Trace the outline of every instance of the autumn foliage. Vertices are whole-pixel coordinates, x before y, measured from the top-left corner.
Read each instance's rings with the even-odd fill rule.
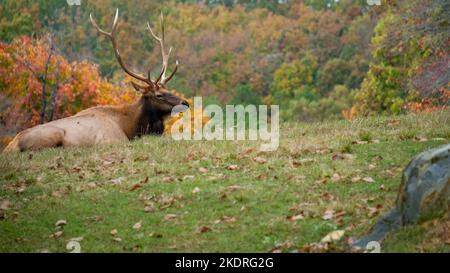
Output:
[[[45,122],[73,115],[83,109],[97,105],[126,103],[136,99],[136,93],[125,85],[114,85],[101,76],[97,66],[87,61],[69,62],[60,54],[54,53],[49,57],[50,51],[47,37],[35,39],[25,36],[13,40],[10,44],[0,43],[0,84],[2,91],[0,95],[2,97],[1,120],[6,128],[12,130],[19,130]],[[43,121],[41,121],[41,112],[45,102],[46,108]],[[43,96],[44,80],[45,82],[45,96]],[[47,72],[45,77],[45,69]]]

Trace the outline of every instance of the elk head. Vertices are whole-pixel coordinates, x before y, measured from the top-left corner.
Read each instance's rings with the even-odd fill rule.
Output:
[[[134,88],[141,93],[147,107],[151,108],[153,111],[157,111],[163,113],[170,113],[175,106],[182,105],[189,107],[189,105],[187,101],[171,93],[167,88],[167,84],[174,76],[178,68],[178,61],[176,61],[175,68],[169,76],[166,76],[168,65],[169,56],[172,51],[172,47],[166,52],[165,45],[164,20],[162,12],[161,15],[161,37],[156,36],[147,21],[147,26],[151,36],[159,42],[162,56],[162,67],[158,77],[154,80],[151,79],[151,69],[148,70],[147,77],[133,71],[127,67],[123,61],[117,46],[116,36],[116,32],[118,20],[118,8],[116,11],[111,32],[106,32],[100,28],[90,13],[90,19],[95,28],[102,34],[109,38],[112,44],[115,56],[120,65],[125,72],[133,78],[141,82],[141,84],[131,82]]]

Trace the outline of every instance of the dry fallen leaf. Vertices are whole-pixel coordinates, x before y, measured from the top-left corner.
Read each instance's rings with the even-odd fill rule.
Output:
[[[352,144],[368,144],[369,142],[370,141],[366,141],[356,140],[358,141],[353,141]]]
[[[75,237],[68,240],[69,241],[74,241],[79,242],[83,240],[85,238],[81,236],[79,237]]]
[[[143,186],[139,183],[135,184],[130,188],[130,191],[133,191],[138,189],[142,187]]]
[[[265,158],[259,157],[255,157],[253,160],[258,163],[260,164],[264,164],[268,162],[267,161]]]
[[[96,188],[97,186],[98,185],[94,182],[90,182],[86,184],[87,188],[92,189]]]
[[[133,225],[133,229],[138,230],[142,227],[142,225],[140,221],[138,222]]]
[[[367,208],[369,212],[368,213],[368,217],[370,217],[370,218],[378,215],[381,211],[383,207],[383,205],[382,204],[378,204],[374,207],[369,207]]]
[[[200,233],[198,234],[205,233],[211,231],[211,229],[209,227],[205,226],[201,226],[197,229],[196,233]]]
[[[174,181],[174,178],[170,176],[166,176],[164,177],[163,178],[163,182],[170,182]]]
[[[333,161],[340,160],[351,160],[355,157],[351,154],[346,153],[342,154],[335,154],[331,157]]]
[[[303,220],[304,218],[304,216],[301,212],[300,214],[289,216],[287,218],[288,220],[293,221]]]
[[[195,187],[192,192],[194,194],[198,193],[199,191],[200,193],[200,188],[199,187]]]
[[[196,177],[193,175],[187,175],[183,176],[182,180],[184,181],[187,180],[192,180]]]
[[[113,241],[117,242],[121,242],[123,240],[119,237],[115,237],[114,236]]]
[[[0,200],[0,210],[8,210],[12,208],[12,204],[9,200],[5,199],[1,199],[3,200]]]
[[[295,159],[292,161],[293,166],[306,166],[311,164],[315,162],[315,160],[310,158],[306,158],[302,159],[299,159],[301,160]]]
[[[355,176],[357,177],[354,177],[350,180],[353,182],[357,182],[361,180],[361,177],[359,176]]]
[[[231,191],[236,191],[241,189],[244,188],[238,185],[230,185],[232,186],[228,186],[228,190]]]
[[[67,221],[65,220],[58,220],[55,224],[56,227],[60,227],[66,225],[67,223]]]
[[[322,215],[322,219],[327,220],[331,220],[334,216],[334,210],[326,210],[323,216]]]
[[[110,231],[110,233],[112,236],[116,236],[118,233],[117,229],[114,229]]]
[[[177,215],[175,214],[169,214],[165,215],[164,219],[167,220],[173,220],[177,218]]]
[[[331,181],[337,182],[341,180],[342,178],[338,173],[334,173],[331,178],[333,180]]]
[[[335,242],[341,240],[345,233],[345,230],[338,230],[331,232],[324,237],[321,241],[321,243],[328,243]]]
[[[111,184],[116,185],[120,185],[123,181],[125,178],[123,177],[118,177],[120,178],[113,179],[109,181]]]
[[[361,179],[366,182],[371,183],[375,182],[373,178],[369,177],[365,177]]]
[[[236,165],[230,165],[226,168],[229,170],[236,170],[238,166]]]
[[[56,238],[60,237],[63,233],[63,231],[58,231],[49,236],[52,238]]]
[[[208,169],[203,167],[200,167],[199,170],[199,172],[203,173],[207,173],[208,171]]]

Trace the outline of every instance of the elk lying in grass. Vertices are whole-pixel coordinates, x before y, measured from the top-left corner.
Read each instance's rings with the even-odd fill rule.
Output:
[[[22,131],[10,142],[4,151],[23,151],[62,146],[63,147],[90,145],[101,143],[113,143],[124,142],[145,134],[162,134],[164,130],[164,118],[169,115],[175,106],[182,105],[189,107],[188,102],[168,91],[166,85],[176,72],[178,65],[178,60],[172,73],[166,77],[166,71],[168,67],[168,61],[172,48],[167,52],[165,46],[163,18],[161,14],[162,37],[156,36],[148,23],[149,32],[160,44],[163,62],[161,72],[156,80],[152,80],[149,72],[147,77],[141,75],[130,70],[124,63],[117,47],[116,32],[118,17],[118,9],[116,12],[111,33],[101,30],[91,15],[90,19],[95,28],[102,34],[109,38],[112,43],[115,56],[121,67],[127,74],[143,83],[143,85],[132,82],[135,89],[141,92],[142,96],[134,103],[116,106],[98,106],[84,110],[73,116],[57,120]]]

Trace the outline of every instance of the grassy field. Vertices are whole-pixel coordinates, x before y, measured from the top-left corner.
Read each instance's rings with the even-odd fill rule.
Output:
[[[315,251],[314,245],[330,232],[337,230],[346,230],[341,241],[331,244],[326,251],[349,251],[348,242],[368,232],[380,214],[385,213],[394,205],[402,170],[412,157],[419,152],[450,142],[450,112],[437,112],[428,114],[376,118],[308,124],[281,124],[280,148],[275,152],[265,153],[258,152],[259,142],[245,141],[174,141],[170,139],[150,136],[122,145],[69,149],[54,149],[30,153],[0,155],[0,252],[68,252],[66,245],[72,239],[80,241],[81,252],[226,252]],[[382,247],[383,252],[395,252],[450,251],[449,239],[450,221],[447,214],[437,219],[425,221],[416,226],[405,228],[387,238]]]

